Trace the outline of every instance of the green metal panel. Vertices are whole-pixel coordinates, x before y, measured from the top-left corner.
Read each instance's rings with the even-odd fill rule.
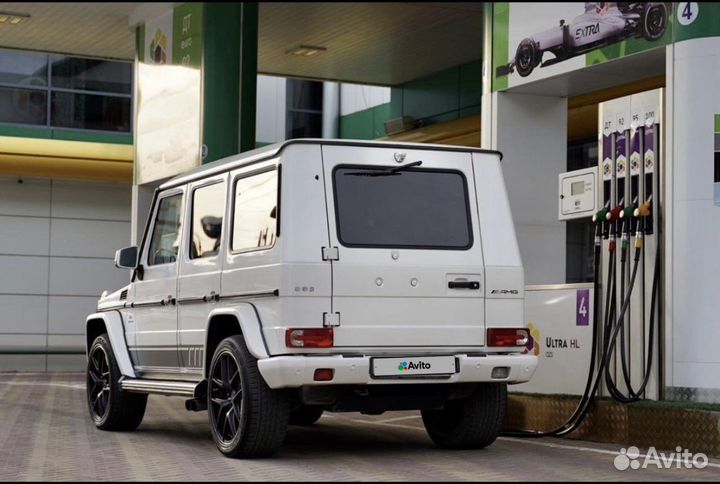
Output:
[[[390,112],[391,118],[395,118],[403,116],[403,92],[404,90],[402,85],[398,86],[392,86],[391,91]]]
[[[134,144],[132,134],[92,132],[68,130],[44,127],[0,126],[0,136],[5,136],[40,139],[52,139],[74,141],[81,141],[130,145]]]
[[[52,129],[47,127],[31,127],[9,126],[4,126],[0,126],[0,136],[7,136],[31,138],[52,139]]]
[[[459,105],[460,109],[480,104],[482,95],[482,61],[478,61],[460,66],[459,95]]]
[[[390,103],[386,103],[372,108],[373,118],[373,137],[376,138],[380,137],[385,136],[385,132],[384,125],[385,121],[391,118],[391,107]]]
[[[204,51],[203,66],[204,70],[203,117],[203,142],[207,147],[207,156],[202,163],[208,163],[238,152],[239,117],[238,113],[240,90],[239,84],[240,74],[240,56],[239,51],[240,41],[241,5],[236,3],[206,3],[204,15]]]
[[[340,137],[346,139],[374,139],[373,119],[374,120],[372,108],[357,112],[347,115],[341,117],[340,122]]]
[[[207,148],[207,155],[202,163],[207,163],[240,152],[256,148],[255,140],[258,14],[258,3],[228,3],[212,2],[205,4],[203,38],[204,99],[203,104],[203,141]]]
[[[80,131],[72,131],[57,129],[52,129],[52,139],[75,141],[81,141],[129,145],[133,145],[133,138],[131,134],[109,133],[86,132]]]
[[[419,119],[459,110],[459,98],[458,94],[459,84],[459,67],[454,67],[423,78],[406,83],[404,87],[403,100],[403,114]]]
[[[250,3],[246,2],[242,4],[240,54],[241,54],[240,85],[240,130],[239,151],[243,152],[254,149],[256,139],[256,113],[257,79],[258,32],[259,14],[258,3]]]

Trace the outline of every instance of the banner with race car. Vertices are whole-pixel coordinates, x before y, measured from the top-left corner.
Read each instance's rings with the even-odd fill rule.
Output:
[[[636,2],[502,3],[493,3],[493,90],[499,90],[554,76],[647,50],[662,47],[672,42],[700,37],[720,35],[720,4],[685,2]]]

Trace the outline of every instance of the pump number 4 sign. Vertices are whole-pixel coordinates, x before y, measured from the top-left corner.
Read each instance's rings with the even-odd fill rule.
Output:
[[[694,22],[699,14],[699,7],[698,3],[694,2],[679,2],[677,10],[677,17],[678,21],[681,25],[686,26]]]
[[[576,295],[576,326],[589,326],[589,289],[578,289]]]

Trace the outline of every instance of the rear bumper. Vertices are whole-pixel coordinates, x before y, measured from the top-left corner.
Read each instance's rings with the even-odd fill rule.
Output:
[[[478,356],[456,355],[459,371],[450,377],[414,379],[408,378],[373,378],[370,373],[370,356],[354,357],[344,357],[340,355],[326,356],[281,356],[258,360],[258,369],[270,388],[295,388],[305,386],[334,385],[350,384],[361,385],[431,383],[455,383],[490,382],[523,383],[529,381],[534,373],[538,360],[535,355],[496,355]],[[313,380],[315,369],[334,369],[334,375],[331,381],[318,382]],[[507,378],[491,378],[492,370],[497,367],[508,367],[509,371]]]

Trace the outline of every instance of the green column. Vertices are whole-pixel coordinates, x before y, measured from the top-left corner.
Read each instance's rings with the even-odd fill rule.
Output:
[[[258,3],[218,3],[205,3],[204,22],[203,91],[203,142],[207,149],[207,155],[202,163],[207,163],[243,151],[255,148],[255,120],[256,98],[258,10]]]
[[[259,10],[258,3],[243,3],[242,8],[240,48],[241,69],[240,76],[240,127],[239,152],[247,151],[255,148],[256,138],[256,108],[257,86],[257,63]]]

